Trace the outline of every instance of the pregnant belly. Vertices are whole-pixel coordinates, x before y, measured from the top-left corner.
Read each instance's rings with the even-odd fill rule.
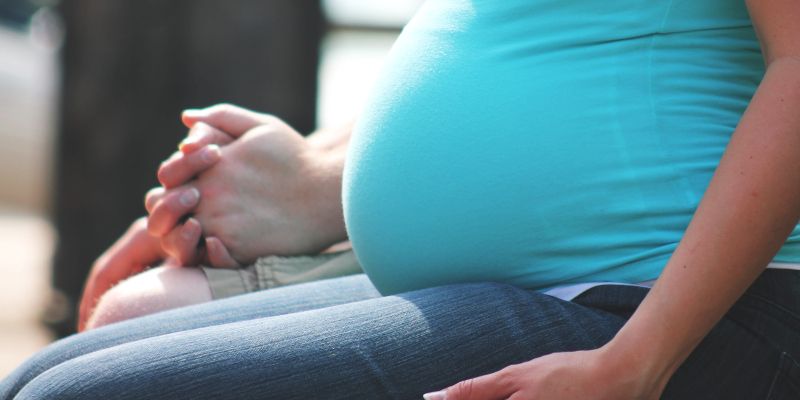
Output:
[[[708,128],[684,142],[663,133],[664,125],[655,120],[650,96],[651,72],[645,68],[649,56],[638,39],[587,46],[560,46],[558,51],[527,53],[499,38],[495,46],[471,19],[459,26],[458,15],[448,19],[458,28],[430,20],[424,13],[406,29],[391,54],[387,68],[354,132],[345,171],[343,192],[347,229],[360,263],[381,292],[392,293],[454,282],[501,281],[531,288],[544,288],[562,283],[605,279],[639,281],[655,278],[680,238],[727,141],[727,126]]]
[[[600,269],[635,261],[638,254],[663,245],[666,253],[675,236],[662,234],[692,211],[687,197],[672,204],[657,204],[663,192],[673,190],[676,180],[663,176],[663,168],[646,168],[645,159],[658,160],[658,145],[651,136],[626,137],[606,98],[608,91],[589,97],[575,80],[562,81],[542,75],[541,82],[522,82],[493,74],[480,81],[466,78],[472,71],[450,72],[445,76],[414,77],[415,83],[426,88],[388,95],[391,106],[374,109],[359,122],[352,142],[346,171],[344,195],[348,232],[362,265],[378,287],[386,294],[452,282],[481,281],[515,282],[530,287],[544,287],[581,277],[587,268]],[[648,210],[660,206],[664,214],[660,222],[648,217]],[[631,141],[638,141],[639,154],[630,154]],[[628,119],[625,125],[650,123]],[[647,233],[641,234],[642,225],[647,226]]]

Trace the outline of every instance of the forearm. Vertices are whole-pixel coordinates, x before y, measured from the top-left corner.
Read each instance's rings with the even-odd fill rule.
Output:
[[[315,186],[317,190],[312,196],[315,203],[308,208],[317,210],[319,223],[321,229],[332,232],[332,237],[336,238],[335,242],[347,240],[341,200],[342,194],[342,177],[347,149],[354,124],[351,122],[340,127],[319,130],[308,136],[307,141],[311,149],[310,156],[314,158],[309,161],[318,167],[314,169],[317,177]]]
[[[355,123],[352,121],[341,126],[330,128],[324,128],[316,131],[309,135],[307,138],[308,143],[313,147],[322,151],[339,153],[343,153],[346,149]]]
[[[701,203],[681,242],[653,289],[630,320],[606,348],[615,361],[628,365],[632,363],[664,383],[761,272],[782,245],[800,217],[800,119],[800,62],[787,58],[771,62],[762,83],[739,124]]]

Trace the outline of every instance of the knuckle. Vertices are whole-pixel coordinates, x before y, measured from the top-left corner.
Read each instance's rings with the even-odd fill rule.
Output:
[[[469,379],[458,383],[449,389],[447,391],[449,399],[452,395],[457,399],[470,399],[474,390],[474,379]]]
[[[260,124],[253,127],[245,133],[249,136],[262,136],[267,135],[274,131],[274,126],[267,124]]]
[[[188,208],[181,202],[180,197],[186,191],[179,191],[170,196],[162,201],[164,204],[164,210],[163,214],[170,219],[175,219],[176,213],[180,213]]]
[[[196,145],[197,143],[201,143],[205,140],[208,135],[208,132],[213,131],[213,128],[209,125],[202,121],[197,121],[192,127],[184,140],[192,143],[192,145]],[[181,148],[181,153],[185,154],[186,150],[183,148]]]
[[[171,172],[171,168],[166,164],[162,164],[160,168],[158,169],[157,174],[157,178],[160,183],[165,186],[169,186],[170,182]]]
[[[159,237],[164,237],[168,232],[169,225],[177,218],[173,217],[176,213],[174,202],[170,202],[165,199],[156,206],[151,214],[148,226],[148,232]]]
[[[512,365],[502,369],[496,373],[496,377],[498,381],[502,384],[508,384],[514,380],[514,376],[518,373],[517,372],[518,367],[516,365]]]
[[[515,372],[518,367],[515,365],[510,365],[506,367],[505,367],[498,371],[497,372],[497,376],[500,378],[507,378],[515,373]]]
[[[157,173],[157,178],[164,188],[170,190],[175,188],[184,182],[182,179],[184,175],[183,168],[180,164],[176,164],[162,170]]]
[[[261,114],[261,119],[263,124],[268,125],[276,125],[284,123],[281,119],[272,114]]]
[[[214,129],[211,136],[209,140],[210,144],[224,145],[229,143],[235,140],[231,136],[219,130]]]
[[[199,172],[199,168],[203,168],[213,163],[212,162],[209,148],[204,148],[190,156],[188,162],[190,168],[194,170],[193,172]]]
[[[160,226],[163,224],[162,222],[167,214],[170,212],[167,198],[160,200],[152,207],[148,221],[147,228],[151,233],[156,230],[160,230]]]
[[[200,192],[202,200],[196,208],[198,212],[211,204],[208,203],[217,203],[220,201],[225,199],[227,192],[223,183],[216,181],[193,181],[193,186]],[[219,207],[212,207],[215,209]]]
[[[213,106],[211,110],[212,114],[218,114],[222,117],[227,116],[235,112],[236,106],[230,103],[224,102],[226,103],[220,103],[214,106]]]
[[[187,157],[180,162],[171,167],[168,173],[170,177],[174,182],[171,182],[176,186],[185,183],[189,178],[192,174],[193,170],[196,169],[197,160],[198,158],[196,154],[192,154],[191,156]]]
[[[209,124],[203,121],[198,121],[190,130],[189,135],[196,135],[201,134],[207,130],[213,128]]]

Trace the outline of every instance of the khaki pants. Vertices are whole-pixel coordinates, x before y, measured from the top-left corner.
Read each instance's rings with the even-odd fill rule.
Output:
[[[217,299],[288,285],[356,274],[363,272],[352,250],[337,252],[327,253],[311,256],[302,256],[288,257],[272,256],[260,258],[253,264],[243,268],[235,269],[226,269],[206,267],[201,267],[209,281],[213,298]]]

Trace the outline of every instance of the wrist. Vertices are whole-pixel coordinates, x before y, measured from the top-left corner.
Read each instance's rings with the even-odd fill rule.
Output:
[[[309,149],[318,152],[324,152],[331,149],[329,141],[330,140],[326,140],[326,132],[322,131],[317,131],[305,137],[305,140],[308,145]]]
[[[313,222],[313,228],[319,236],[321,244],[325,247],[346,240],[347,236],[345,228],[342,203],[342,176],[344,165],[344,155],[336,152],[312,149],[309,153],[313,171],[314,179],[310,180],[309,195],[310,204],[307,209],[312,210]]]
[[[334,153],[343,152],[347,147],[354,125],[354,121],[351,121],[340,126],[316,131],[306,137],[309,148],[327,153],[329,152]]]
[[[635,387],[638,393],[648,393],[653,395],[644,398],[658,398],[672,375],[679,364],[672,362],[659,351],[659,346],[644,340],[630,340],[622,330],[609,342],[598,350],[600,354],[601,364],[605,366],[609,375],[608,379],[622,382]]]

